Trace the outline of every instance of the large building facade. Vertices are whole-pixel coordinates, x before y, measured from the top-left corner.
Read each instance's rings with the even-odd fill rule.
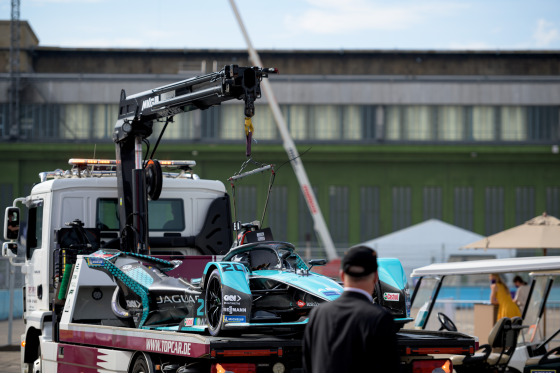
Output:
[[[434,217],[484,235],[511,227],[544,212],[560,217],[560,176],[557,171],[560,161],[560,51],[261,51],[261,58],[266,66],[279,68],[280,75],[269,78],[291,133],[296,143],[336,246],[341,251],[351,245],[383,235]],[[30,189],[40,171],[63,168],[69,157],[115,157],[112,136],[121,88],[132,94],[222,68],[226,64],[249,65],[245,50],[166,50],[66,49],[40,46],[29,25],[23,22],[19,73],[20,121],[10,121],[8,99],[14,76],[8,70],[9,45],[0,38],[0,133],[0,153],[6,165],[0,179],[3,207]],[[165,133],[156,158],[195,159],[199,176],[226,182],[246,159],[242,104],[230,101],[218,107],[177,115]],[[276,238],[303,244],[317,245],[309,215],[285,153],[270,110],[264,97],[256,107],[253,156],[256,161],[276,164],[277,173],[265,220],[273,229]],[[244,179],[235,186],[237,220],[245,221],[260,219],[267,195],[269,174]],[[155,123],[153,144],[162,126]]]

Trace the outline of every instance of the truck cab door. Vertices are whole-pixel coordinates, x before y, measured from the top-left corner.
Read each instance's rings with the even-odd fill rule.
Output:
[[[25,235],[27,267],[25,273],[25,278],[26,287],[24,308],[26,312],[41,311],[49,311],[49,289],[50,259],[48,255],[48,241],[47,239],[48,231],[43,228],[45,210],[44,207],[44,199],[40,198],[34,198],[31,202],[27,204],[27,229]]]

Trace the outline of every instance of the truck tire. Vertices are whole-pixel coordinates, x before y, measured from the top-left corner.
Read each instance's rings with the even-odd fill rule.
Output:
[[[222,302],[223,298],[222,286],[219,272],[216,268],[210,275],[206,288],[205,297],[205,311],[209,333],[213,336],[218,336],[222,330],[223,318]]]
[[[149,355],[145,353],[140,353],[138,354],[137,354],[132,364],[130,372],[135,373],[153,373],[154,371],[153,364],[151,359]]]

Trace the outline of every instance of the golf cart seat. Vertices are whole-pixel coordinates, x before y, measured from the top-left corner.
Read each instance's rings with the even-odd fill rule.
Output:
[[[536,356],[528,359],[525,363],[524,372],[545,371],[549,371],[551,372],[560,370],[560,347],[556,347],[549,351],[544,355],[540,356]]]
[[[504,317],[495,324],[488,337],[488,344],[482,345],[478,351],[472,356],[458,355],[451,356],[451,360],[454,368],[458,371],[478,371],[491,368],[493,369],[506,368],[516,347],[518,334],[521,329],[522,320],[519,316],[512,319]]]
[[[499,353],[491,353],[487,359],[488,365],[496,367],[496,366],[503,367],[504,371],[509,363],[517,345],[518,336],[522,328],[522,317],[515,317],[511,319],[511,325],[509,326],[506,325],[503,338],[504,338],[503,346],[497,348],[502,348],[502,351]]]

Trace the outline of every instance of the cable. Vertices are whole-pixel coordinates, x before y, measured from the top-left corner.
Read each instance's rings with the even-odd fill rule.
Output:
[[[274,169],[271,169],[271,174],[267,196],[265,201],[265,205],[263,211],[262,217],[261,219],[261,223],[264,222],[265,215],[267,210],[269,199],[272,188],[275,178],[275,173]]]
[[[170,117],[166,117],[165,123],[160,133],[151,155],[150,158],[152,160],[157,149],[161,139],[165,131],[167,126],[168,126],[169,122],[173,122],[173,116],[168,116]]]

